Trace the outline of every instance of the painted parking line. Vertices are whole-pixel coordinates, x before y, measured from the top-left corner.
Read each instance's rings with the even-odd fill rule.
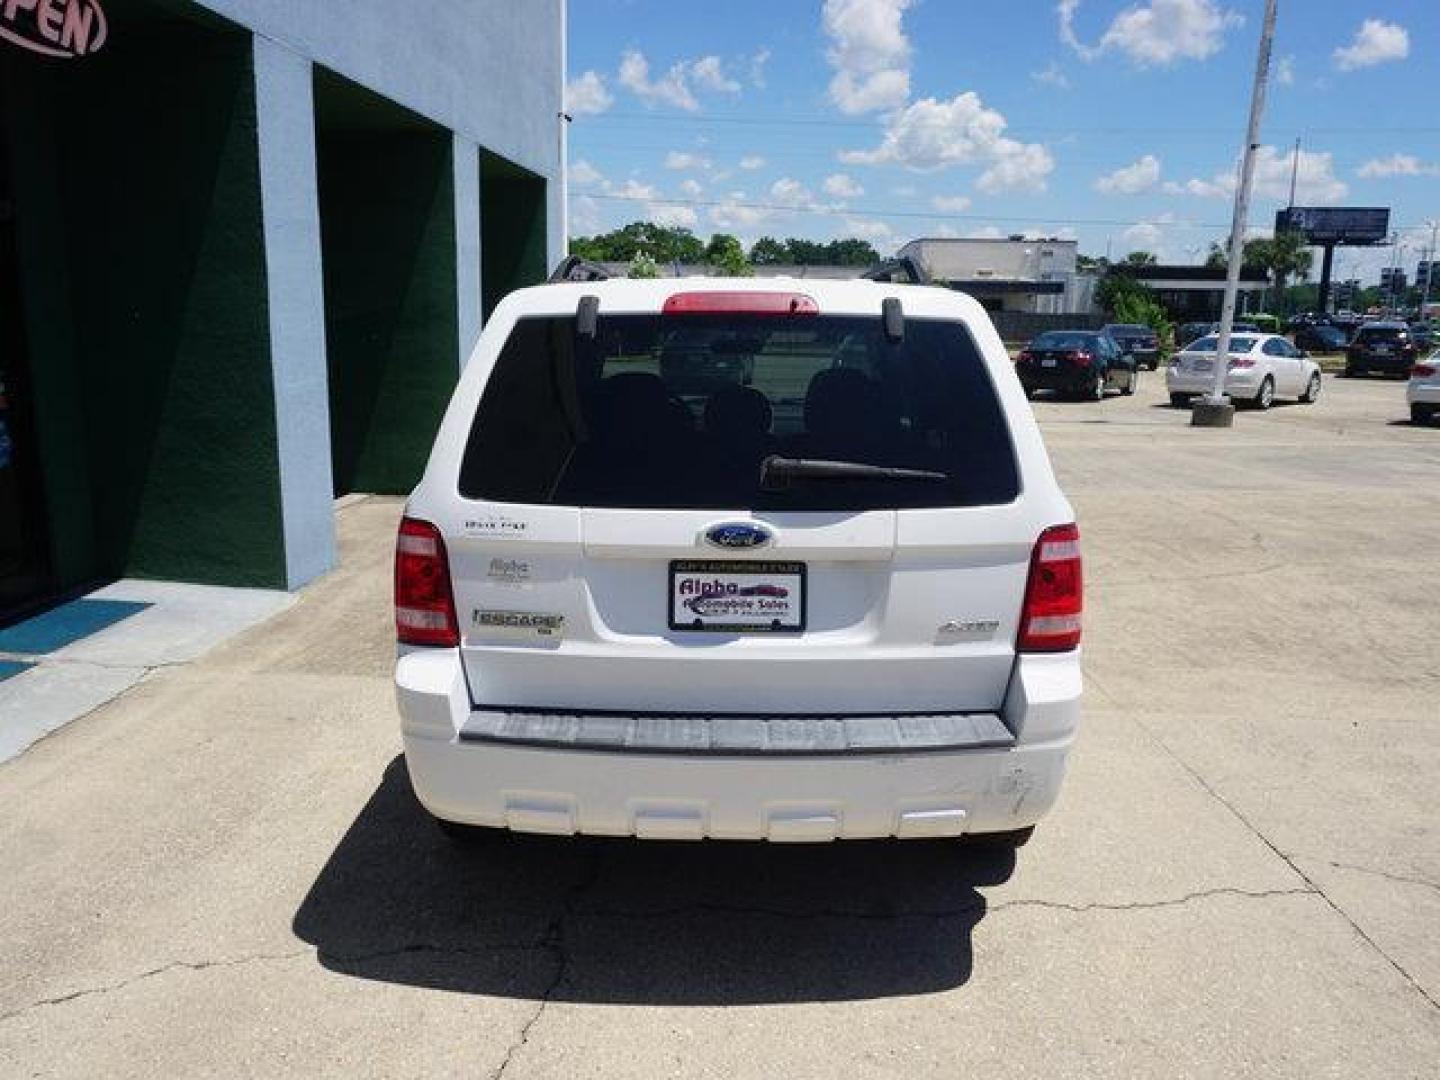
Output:
[[[41,655],[53,652],[115,624],[150,607],[147,602],[85,598],[72,601],[0,631],[0,652],[29,655]]]

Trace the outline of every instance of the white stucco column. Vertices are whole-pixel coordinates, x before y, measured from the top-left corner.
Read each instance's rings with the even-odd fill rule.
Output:
[[[295,589],[332,568],[335,563],[334,516],[320,224],[318,200],[312,67],[310,61],[266,37],[253,37],[261,203],[265,252],[270,344],[287,587]]]
[[[469,358],[481,329],[482,301],[480,151],[478,143],[457,133],[453,139],[453,153],[456,250],[456,282],[459,367],[463,369]]]

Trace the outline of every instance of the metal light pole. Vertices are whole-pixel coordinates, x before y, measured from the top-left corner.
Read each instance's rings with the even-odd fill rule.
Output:
[[[1214,380],[1211,392],[1195,401],[1192,413],[1192,426],[1227,427],[1232,426],[1234,408],[1223,391],[1228,367],[1228,355],[1243,255],[1244,237],[1253,178],[1261,118],[1263,114],[1277,12],[1277,0],[1266,0],[1264,19],[1255,72],[1248,125],[1234,207],[1225,290],[1214,367]]]

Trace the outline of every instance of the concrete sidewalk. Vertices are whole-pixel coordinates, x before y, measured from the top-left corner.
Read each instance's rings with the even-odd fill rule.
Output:
[[[501,839],[476,852],[452,849],[420,814],[403,771],[392,699],[389,564],[399,502],[371,499],[340,512],[341,567],[275,617],[188,665],[161,671],[0,769],[0,1070],[35,1076],[388,1075],[785,1077],[1140,1076],[1433,1077],[1440,1057],[1440,829],[1432,806],[1437,752],[1433,599],[1415,592],[1412,558],[1439,530],[1440,437],[1393,421],[1395,385],[1331,384],[1321,405],[1240,416],[1234,433],[1193,432],[1148,379],[1135,399],[1035,406],[1068,490],[1078,505],[1087,558],[1087,721],[1062,804],[1015,863],[942,842],[872,843],[807,847]]]

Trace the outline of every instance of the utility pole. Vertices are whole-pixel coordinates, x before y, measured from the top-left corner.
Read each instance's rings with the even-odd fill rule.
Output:
[[[1292,166],[1292,172],[1289,195],[1289,207],[1293,209],[1295,202],[1301,142],[1301,138],[1297,136],[1295,144]]]
[[[1193,426],[1214,427],[1229,427],[1233,425],[1234,406],[1226,396],[1224,390],[1243,252],[1245,230],[1254,172],[1260,125],[1264,107],[1277,13],[1277,0],[1266,0],[1264,18],[1254,77],[1249,118],[1234,206],[1226,281],[1217,346],[1214,358],[1214,379],[1211,393],[1195,400],[1191,421]]]
[[[1436,259],[1437,241],[1437,232],[1440,232],[1440,220],[1432,219],[1428,222],[1431,233],[1431,241],[1428,258],[1426,279],[1420,311],[1420,318],[1424,320],[1428,319],[1427,309],[1430,301],[1432,283],[1437,271]]]

